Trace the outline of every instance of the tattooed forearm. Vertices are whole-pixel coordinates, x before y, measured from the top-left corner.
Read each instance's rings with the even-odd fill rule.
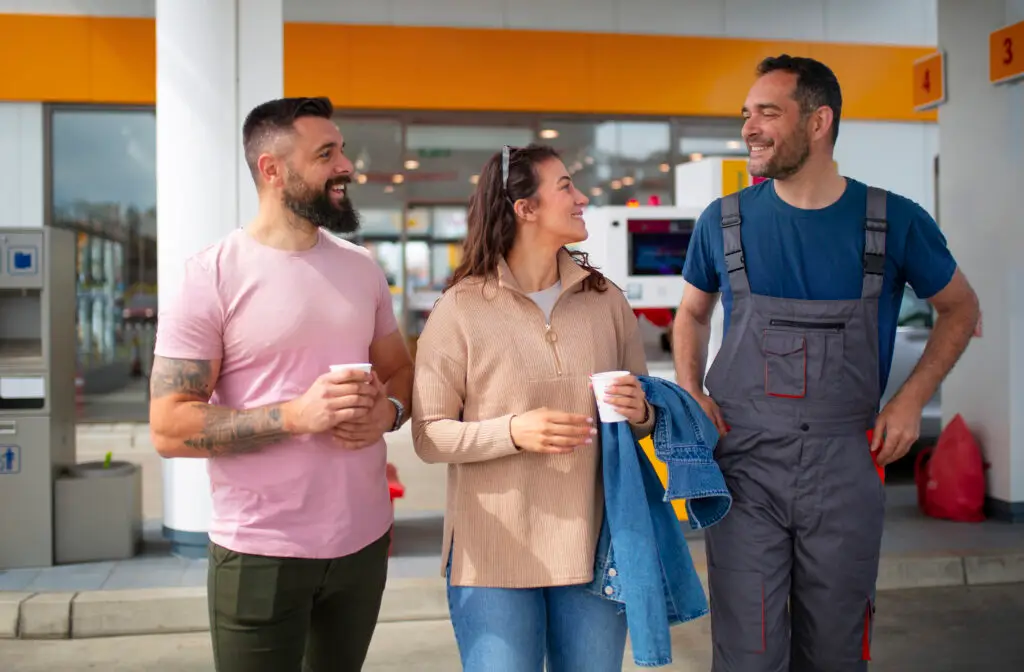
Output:
[[[150,418],[151,434],[158,452],[165,457],[208,457],[253,451],[282,440],[290,435],[285,426],[282,406],[278,404],[247,410],[238,410],[208,403],[216,387],[220,369],[220,361],[185,360],[157,357],[154,361],[151,376],[151,401]]]
[[[290,434],[284,429],[281,408],[277,405],[242,411],[197,402],[189,405],[203,414],[203,428],[198,434],[184,440],[184,446],[216,455],[250,452],[285,439]]]
[[[151,398],[156,399],[175,394],[192,396],[206,400],[212,396],[213,375],[211,362],[200,360],[183,360],[158,357],[154,360],[150,378]]]

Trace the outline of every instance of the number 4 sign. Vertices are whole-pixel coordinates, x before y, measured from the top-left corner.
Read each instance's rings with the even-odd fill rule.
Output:
[[[1024,20],[991,33],[989,40],[989,73],[990,83],[999,84],[1015,80],[1024,76]]]
[[[915,111],[924,111],[935,107],[945,102],[945,90],[944,83],[945,77],[944,54],[941,50],[914,62],[913,67],[913,102]]]

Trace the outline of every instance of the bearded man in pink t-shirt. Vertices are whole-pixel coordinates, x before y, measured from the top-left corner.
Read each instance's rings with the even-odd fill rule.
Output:
[[[252,222],[186,260],[183,284],[175,300],[161,310],[151,382],[150,430],[159,455],[170,458],[208,458],[213,510],[210,532],[208,596],[215,662],[219,672],[299,672],[361,669],[377,620],[386,578],[392,513],[386,475],[385,433],[398,429],[408,417],[413,365],[393,312],[390,291],[383,272],[366,250],[325,233],[356,231],[359,220],[346,192],[353,170],[328,99],[291,98],[266,102],[250,112],[243,126],[243,148],[259,194],[259,213]],[[353,369],[331,372],[332,365],[372,363],[372,373]]]

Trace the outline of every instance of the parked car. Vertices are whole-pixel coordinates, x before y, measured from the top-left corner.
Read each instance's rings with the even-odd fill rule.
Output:
[[[900,309],[891,370],[887,386],[882,398],[883,406],[892,398],[909,376],[920,359],[934,323],[934,313],[932,307],[924,300],[916,296],[911,288],[907,285]],[[923,409],[920,439],[921,443],[933,443],[937,440],[942,428],[941,400],[941,387]]]

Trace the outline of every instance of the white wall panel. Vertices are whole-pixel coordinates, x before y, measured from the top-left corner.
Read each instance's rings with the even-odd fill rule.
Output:
[[[554,2],[547,0],[503,0],[505,7],[505,27],[515,29],[532,29],[592,32],[616,32],[619,0],[561,0]]]
[[[1024,153],[1024,83],[992,87],[987,80],[989,32],[1024,18],[1024,0],[939,0],[939,39],[948,52],[947,69],[948,102],[938,110],[943,151],[940,172],[940,217],[952,250],[980,296],[983,314],[983,336],[974,342],[943,385],[942,408],[945,420],[960,412],[976,435],[992,468],[988,469],[989,495],[1008,502],[1024,503],[1024,313],[1024,233],[1020,208],[1024,171],[1020,160]]]
[[[390,25],[394,23],[393,0],[286,0],[283,4],[284,20],[294,22],[334,23]],[[429,1],[421,4],[429,5]]]
[[[504,0],[474,0],[470,3],[463,0],[431,0],[427,2],[420,0],[391,0],[393,22],[402,25],[417,25],[463,27],[503,27]]]
[[[642,34],[724,36],[751,38],[918,45],[935,44],[937,37],[936,0],[561,0],[552,3],[545,0],[284,0],[285,21],[393,25],[411,25],[636,33]],[[155,17],[155,0],[0,0],[0,13],[27,13],[143,17]]]
[[[0,103],[0,157],[4,157],[0,164],[0,228],[39,227],[44,226],[44,164],[43,111],[41,103]]]
[[[931,45],[937,42],[936,0],[858,0],[854,2],[847,0],[828,0],[825,9],[824,39],[833,42],[865,42],[900,45]]]
[[[0,13],[18,13],[64,15],[82,15],[132,17],[155,17],[155,0],[0,0]]]
[[[705,36],[722,36],[725,32],[726,4],[722,2],[703,0],[634,0],[630,2],[618,0],[617,5],[618,13],[617,30],[622,33]]]
[[[803,40],[824,40],[824,19],[825,3],[821,0],[771,0],[767,2],[759,0],[724,0],[726,11],[726,36],[772,40],[786,39]]]
[[[835,156],[841,172],[847,176],[872,185],[888,189],[913,200],[934,216],[935,212],[935,195],[933,173],[933,162],[938,149],[938,127],[933,124],[842,121]]]

